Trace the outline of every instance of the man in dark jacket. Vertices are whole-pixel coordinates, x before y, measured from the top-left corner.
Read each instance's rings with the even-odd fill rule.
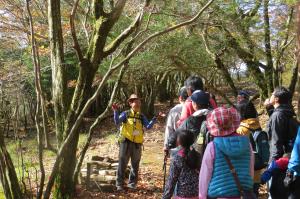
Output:
[[[295,113],[290,103],[291,98],[291,94],[286,88],[282,87],[277,87],[273,93],[268,103],[274,106],[274,110],[270,116],[268,127],[268,133],[271,137],[271,147],[270,152],[271,152],[270,156],[271,160],[277,159],[282,157],[284,153],[290,153],[293,147],[289,145],[287,136],[289,128],[289,120],[295,116]]]
[[[192,105],[194,110],[194,113],[189,117],[180,125],[178,129],[182,130],[186,130],[194,134],[194,139],[196,139],[200,131],[201,126],[202,122],[206,120],[206,116],[209,112],[208,108],[209,104],[210,96],[209,94],[205,92],[200,90],[196,90],[191,96]],[[176,146],[177,134],[178,133],[174,133],[173,136],[170,137],[168,141],[169,145],[171,148]]]
[[[282,87],[276,87],[272,95],[268,101],[269,102],[264,104],[269,107],[273,106],[274,110],[270,114],[268,125],[268,133],[271,138],[270,149],[270,162],[271,162],[280,158],[283,157],[284,153],[289,153],[293,147],[289,146],[288,134],[290,126],[289,125],[291,120],[295,114],[292,107],[290,103],[291,99],[291,94],[286,88]],[[287,191],[283,185],[283,179],[285,175],[285,171],[279,172],[273,176],[270,185],[269,183],[270,194],[272,199],[281,198],[287,198]]]

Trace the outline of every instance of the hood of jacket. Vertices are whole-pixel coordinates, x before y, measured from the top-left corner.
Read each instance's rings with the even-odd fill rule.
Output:
[[[243,135],[248,135],[251,133],[251,129],[253,131],[259,129],[261,129],[260,122],[259,124],[259,119],[257,118],[251,118],[243,120],[242,120],[238,129],[237,128],[237,133]]]
[[[195,117],[204,116],[202,115],[207,115],[208,114],[210,110],[208,109],[200,109],[202,110],[198,110],[193,113],[193,116]]]
[[[216,147],[224,153],[230,157],[236,157],[249,153],[250,148],[249,144],[249,140],[248,137],[244,136],[230,136],[228,137],[215,137],[213,141]]]

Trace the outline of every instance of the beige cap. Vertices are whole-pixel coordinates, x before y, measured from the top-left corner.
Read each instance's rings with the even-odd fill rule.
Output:
[[[128,100],[126,101],[128,102],[132,102],[130,101],[137,99],[141,99],[135,94],[131,94]]]

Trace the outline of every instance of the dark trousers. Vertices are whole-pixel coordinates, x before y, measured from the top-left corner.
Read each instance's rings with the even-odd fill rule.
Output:
[[[118,186],[122,186],[124,185],[125,173],[129,160],[130,158],[131,160],[131,168],[130,173],[129,180],[128,184],[136,185],[137,183],[138,178],[139,164],[141,159],[142,149],[142,144],[135,143],[125,139],[121,144],[120,142],[119,157],[119,163],[117,172],[117,176],[116,185]]]
[[[300,177],[297,177],[295,181],[296,182],[294,182],[290,185],[289,190],[288,199],[300,199]]]
[[[286,173],[286,171],[284,170],[276,169],[275,171],[274,169],[274,174],[273,174],[271,179],[269,182],[269,187],[270,195],[272,199],[287,199],[288,197],[288,190],[284,185],[284,180]]]
[[[258,183],[254,183],[253,186],[253,191],[257,198],[258,198],[259,194],[259,192],[260,184]]]

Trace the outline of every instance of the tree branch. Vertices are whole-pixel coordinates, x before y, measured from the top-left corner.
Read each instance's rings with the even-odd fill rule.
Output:
[[[90,126],[87,139],[81,152],[80,155],[78,163],[76,165],[75,171],[73,177],[73,181],[76,182],[77,182],[78,175],[84,159],[86,152],[88,149],[90,142],[91,142],[95,127],[102,121],[104,120],[111,107],[116,94],[118,89],[119,89],[120,83],[125,72],[126,66],[127,65],[123,65],[120,70],[118,77],[113,89],[110,99],[109,103],[108,103],[106,108],[103,113],[99,115],[91,126]]]
[[[294,11],[294,8],[292,7],[289,12],[289,13],[286,24],[285,26],[286,26],[284,39],[279,48],[276,59],[275,64],[275,68],[279,68],[280,62],[285,50],[291,43],[294,39],[296,37],[292,37],[289,41],[290,29],[292,20]]]
[[[115,5],[111,13],[110,12],[111,18],[111,20],[115,21],[116,20],[119,18],[125,5],[127,1],[128,0],[118,0]]]
[[[75,24],[74,20],[78,5],[79,1],[80,0],[75,0],[75,3],[74,4],[71,12],[69,21],[71,29],[71,33],[74,44],[73,48],[75,49],[77,56],[80,62],[84,61],[83,60],[83,55],[76,35]]]
[[[252,9],[247,12],[243,14],[242,15],[241,17],[242,19],[248,17],[252,17],[256,15],[262,3],[262,0],[256,0],[255,5]]]
[[[141,21],[143,17],[143,11],[142,11],[138,13],[135,19],[129,27],[125,30],[113,41],[106,47],[105,46],[104,53],[105,55],[103,56],[106,56],[110,54],[116,50],[120,45],[135,29],[139,24]]]
[[[106,17],[107,17],[108,14],[104,11],[104,4],[103,0],[93,0],[94,2],[94,15],[96,20],[100,18],[101,16]]]
[[[202,35],[202,39],[203,39],[206,50],[211,56],[211,57],[214,61],[216,65],[216,68],[220,71],[227,82],[230,86],[235,96],[238,94],[237,88],[236,87],[227,68],[225,66],[222,60],[221,59],[220,55],[224,53],[225,50],[222,50],[222,51],[219,55],[215,53],[212,53],[208,45],[209,45],[206,37],[206,33],[203,33]]]

